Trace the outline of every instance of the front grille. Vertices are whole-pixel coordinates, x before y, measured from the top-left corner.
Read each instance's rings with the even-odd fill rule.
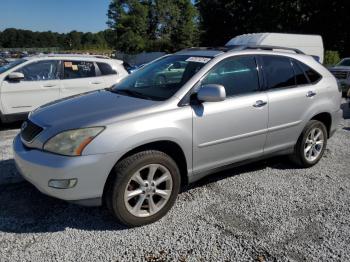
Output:
[[[27,121],[23,123],[21,130],[21,136],[25,141],[30,142],[38,135],[42,132],[43,128],[35,124],[29,120],[27,120]]]
[[[338,79],[347,79],[348,77],[348,72],[346,71],[332,71],[332,74]]]

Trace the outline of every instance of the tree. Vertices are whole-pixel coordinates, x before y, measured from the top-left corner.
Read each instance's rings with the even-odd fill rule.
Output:
[[[111,29],[115,32],[117,40],[116,43],[116,48],[125,52],[131,53],[143,51],[145,49],[147,38],[148,40],[147,31],[147,19],[148,7],[146,3],[142,1],[134,0],[125,1],[121,0],[113,0],[110,4],[108,12],[108,21],[107,23]]]
[[[290,33],[319,34],[323,37],[326,49],[333,50],[338,50],[344,55],[350,55],[350,32],[347,27],[350,23],[350,17],[347,13],[350,7],[350,1],[344,0],[336,0],[332,1],[322,0],[248,0],[201,0],[196,2],[200,15],[201,42],[205,45],[223,45],[234,36],[241,34],[259,32],[277,32]]]
[[[198,33],[196,21],[197,12],[190,0],[177,0],[173,1],[169,0],[113,0],[110,4],[108,12],[108,21],[107,23],[116,36],[116,49],[129,53],[134,53],[147,50],[158,51],[167,51],[171,52],[181,48],[195,45],[198,38]]]

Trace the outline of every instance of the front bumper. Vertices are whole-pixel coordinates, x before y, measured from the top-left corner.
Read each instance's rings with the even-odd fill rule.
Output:
[[[104,186],[108,176],[118,158],[114,153],[90,155],[74,157],[62,156],[46,152],[36,149],[30,149],[24,146],[18,134],[14,140],[13,144],[14,158],[18,170],[24,178],[35,186],[41,192],[50,196],[64,200],[79,203],[87,202],[91,199],[95,200],[94,203],[101,203],[95,199],[102,198]],[[48,182],[53,179],[77,179],[77,183],[74,188],[64,189],[57,189],[48,186]]]

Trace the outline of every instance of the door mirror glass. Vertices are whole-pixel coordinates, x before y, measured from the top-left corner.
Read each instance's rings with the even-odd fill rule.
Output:
[[[9,74],[7,78],[9,79],[7,80],[14,81],[20,81],[24,79],[24,74],[20,72],[13,72]]]
[[[201,87],[197,93],[197,99],[202,102],[217,102],[225,100],[226,96],[226,94],[225,87],[221,85],[213,84],[202,85]]]

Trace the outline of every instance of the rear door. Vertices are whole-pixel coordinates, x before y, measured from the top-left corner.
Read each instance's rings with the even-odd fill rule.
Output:
[[[13,114],[29,112],[42,105],[55,100],[59,99],[60,93],[60,84],[59,73],[60,61],[56,60],[39,60],[25,65],[16,70],[16,72],[20,72],[24,74],[24,79],[20,81],[12,81],[7,78],[2,82],[1,91],[1,99],[4,109],[4,114]]]
[[[267,94],[269,103],[269,113],[268,132],[266,144],[264,150],[265,154],[289,148],[294,146],[299,136],[304,124],[304,115],[317,99],[317,87],[318,81],[322,78],[319,74],[307,66],[296,60],[288,57],[273,55],[269,56],[262,56],[258,58],[261,62],[265,78],[265,86],[267,90]]]
[[[61,98],[100,89],[104,88],[104,83],[97,78],[97,71],[95,62],[91,61],[75,60],[77,61],[71,60],[64,60],[62,64],[62,87],[60,93]]]

